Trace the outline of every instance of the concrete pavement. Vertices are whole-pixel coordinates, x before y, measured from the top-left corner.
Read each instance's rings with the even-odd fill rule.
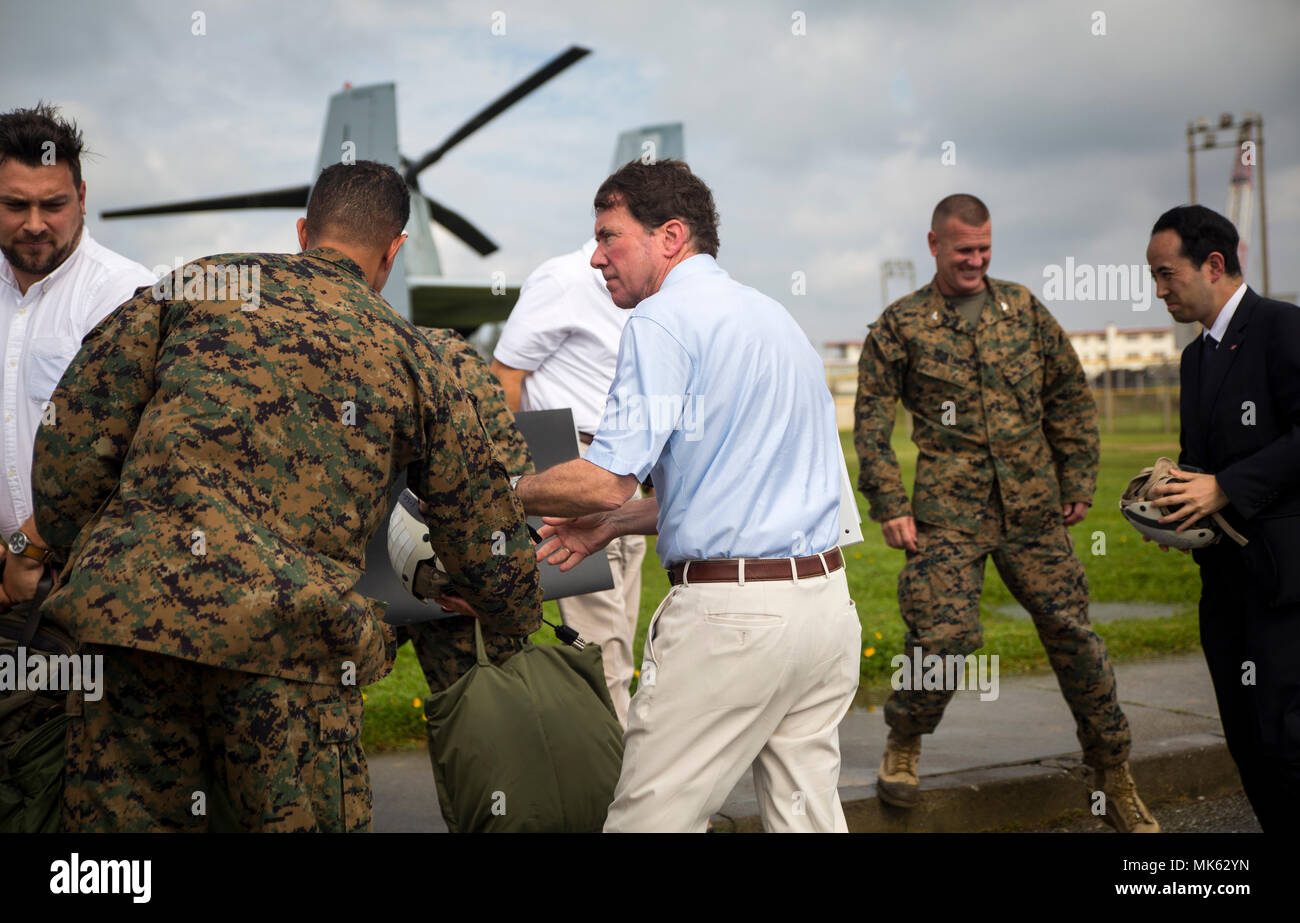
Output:
[[[1051,672],[1002,678],[997,700],[981,701],[978,691],[957,692],[936,734],[925,736],[920,763],[922,802],[915,810],[901,811],[876,800],[875,779],[887,736],[882,709],[871,700],[883,701],[882,691],[866,690],[840,726],[842,758],[840,793],[851,831],[977,831],[1046,824],[1088,807],[1090,788],[1074,734],[1074,722]],[[1141,793],[1149,806],[1176,797],[1215,796],[1241,787],[1224,742],[1210,679],[1201,653],[1115,666],[1119,693],[1133,732],[1132,768]],[[445,832],[426,751],[419,749],[370,756],[375,832]],[[760,831],[752,781],[746,773],[714,821],[716,830]]]

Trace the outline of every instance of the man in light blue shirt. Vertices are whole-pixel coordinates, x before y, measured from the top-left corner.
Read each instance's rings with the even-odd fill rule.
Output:
[[[519,480],[515,489],[528,511],[554,517],[541,532],[550,539],[538,554],[568,569],[619,535],[658,532],[658,552],[673,586],[649,625],[637,696],[632,700],[622,773],[606,825],[606,831],[702,831],[750,765],[767,830],[845,831],[838,795],[838,726],[857,688],[860,625],[848,592],[839,548],[840,450],[833,405],[820,358],[782,305],[731,279],[717,264],[717,218],[710,191],[681,161],[651,163],[630,162],[605,181],[595,197],[597,249],[592,258],[618,307],[633,310],[624,331],[605,414],[586,457]],[[650,476],[656,497],[631,501],[637,483]]]

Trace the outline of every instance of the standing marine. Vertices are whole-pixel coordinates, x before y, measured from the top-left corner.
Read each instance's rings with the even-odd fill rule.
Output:
[[[934,210],[928,241],[937,269],[932,282],[887,307],[870,329],[861,353],[855,417],[855,444],[860,463],[859,485],[888,544],[907,553],[897,586],[907,658],[972,654],[983,646],[978,604],[988,555],[1011,593],[1031,616],[1074,719],[1085,762],[1094,770],[1095,789],[1105,794],[1103,819],[1120,832],[1158,832],[1159,826],[1138,795],[1127,763],[1132,735],[1119,703],[1106,645],[1089,624],[1087,579],[1067,529],[1085,518],[1095,487],[1100,452],[1096,408],[1076,353],[1057,322],[1025,286],[986,277],[991,251],[990,214],[979,198],[958,194],[943,199]],[[955,689],[895,689],[884,707],[889,733],[878,777],[879,798],[904,809],[918,803],[921,735],[934,732]],[[890,442],[898,399],[911,414],[918,455],[913,496],[909,501]]]

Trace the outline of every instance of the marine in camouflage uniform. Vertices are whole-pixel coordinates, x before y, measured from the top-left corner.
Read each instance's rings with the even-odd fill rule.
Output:
[[[237,254],[206,258],[176,272],[169,291],[142,292],[92,330],[52,398],[57,417],[36,438],[33,478],[37,524],[42,537],[70,561],[42,610],[105,660],[105,696],[83,702],[69,727],[65,822],[71,830],[205,830],[220,817],[236,829],[277,831],[369,829],[371,797],[360,737],[361,689],[390,671],[396,646],[380,604],[356,594],[368,539],[383,523],[398,472],[428,504],[431,541],[462,595],[492,632],[522,638],[539,627],[540,595],[533,547],[503,464],[442,352],[391,311],[354,260],[332,248],[291,255]],[[207,277],[219,267],[260,273],[256,306],[194,283],[195,269]],[[492,554],[493,532],[506,534],[505,554]]]
[[[1099,456],[1096,407],[1073,347],[1048,310],[1023,286],[985,277],[985,300],[974,323],[953,308],[934,282],[890,305],[871,327],[861,352],[854,441],[860,463],[859,487],[870,502],[870,518],[883,522],[906,516],[915,517],[917,552],[909,552],[898,583],[899,606],[907,628],[904,653],[967,655],[983,646],[978,606],[986,558],[989,554],[1012,595],[1030,613],[1073,716],[1086,762],[1095,767],[1117,767],[1128,759],[1131,733],[1118,701],[1105,643],[1089,626],[1087,580],[1062,518],[1064,504],[1092,502]],[[935,729],[954,690],[894,690],[884,709],[889,728],[908,736],[930,733]],[[919,449],[914,494],[910,504],[890,441],[899,398],[914,417],[913,439]]]
[[[442,351],[446,361],[456,374],[459,384],[469,398],[509,475],[532,473],[533,467],[527,444],[517,428],[499,382],[474,347],[452,329],[419,327],[434,348]],[[431,693],[443,692],[476,663],[473,619],[459,615],[403,627],[398,634],[410,638]],[[484,649],[492,662],[499,665],[520,649],[521,641],[518,635],[484,629]]]

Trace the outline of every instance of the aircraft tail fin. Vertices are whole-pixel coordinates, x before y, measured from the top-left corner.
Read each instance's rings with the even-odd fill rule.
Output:
[[[618,137],[610,172],[615,171],[625,163],[638,159],[649,161],[668,159],[685,160],[683,124],[679,122],[647,126],[623,132]]]

